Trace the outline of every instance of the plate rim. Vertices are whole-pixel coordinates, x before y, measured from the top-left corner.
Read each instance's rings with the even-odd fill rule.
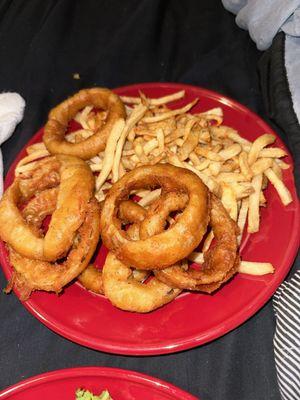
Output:
[[[97,376],[109,376],[118,379],[124,379],[145,385],[145,386],[158,388],[168,395],[176,395],[178,399],[182,398],[185,400],[198,400],[195,396],[187,392],[175,385],[162,379],[143,373],[131,370],[121,368],[94,366],[82,366],[80,367],[73,367],[54,370],[32,376],[9,386],[0,392],[0,399],[9,399],[11,395],[19,394],[31,387],[45,383],[54,382],[57,380],[80,377]]]
[[[142,90],[141,88],[153,88],[153,86],[158,86],[163,89],[195,90],[200,91],[206,96],[219,102],[220,95],[226,104],[226,105],[246,113],[256,120],[270,132],[275,134],[280,143],[288,153],[292,161],[291,167],[292,183],[296,193],[295,205],[295,216],[292,230],[291,239],[288,246],[289,252],[286,251],[285,263],[289,265],[289,268],[277,274],[275,281],[272,285],[267,286],[261,295],[257,296],[255,304],[250,304],[246,311],[242,309],[225,321],[220,322],[217,326],[208,329],[199,335],[194,334],[184,338],[180,338],[172,342],[172,344],[139,346],[112,342],[98,341],[89,337],[82,337],[82,333],[77,333],[75,329],[67,328],[63,326],[60,322],[50,321],[44,317],[39,306],[32,305],[32,300],[21,302],[29,312],[50,329],[67,339],[83,346],[108,353],[139,356],[164,354],[173,353],[196,347],[203,344],[208,343],[226,334],[230,331],[238,327],[245,322],[267,303],[271,297],[290,270],[297,253],[299,245],[300,221],[300,210],[299,205],[293,172],[294,168],[294,164],[293,159],[286,145],[277,133],[257,114],[247,107],[235,100],[218,92],[198,86],[181,83],[165,82],[146,82],[123,86],[112,89],[116,93],[129,90]],[[3,242],[1,242],[0,253],[0,258],[1,264],[5,257],[3,246]],[[43,127],[41,127],[24,146],[21,151],[23,150]],[[7,174],[14,168],[17,158],[12,163]],[[2,267],[6,277],[8,277],[7,271]]]

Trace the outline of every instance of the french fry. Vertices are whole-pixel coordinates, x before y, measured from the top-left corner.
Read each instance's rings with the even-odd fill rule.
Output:
[[[274,135],[269,134],[265,134],[260,136],[252,143],[248,156],[248,162],[250,166],[256,161],[262,149],[268,145],[274,143],[275,139],[276,139]]]
[[[202,146],[197,146],[194,150],[196,154],[201,155],[199,156],[207,158],[213,161],[222,161],[222,160],[221,156],[217,153],[212,151],[206,147]]]
[[[184,97],[186,91],[182,90],[173,94],[158,98],[154,98],[148,99],[150,105],[155,106],[166,104],[173,101],[178,100]],[[139,97],[120,96],[122,101],[125,103],[130,104],[137,104],[141,103],[141,101],[140,97]]]
[[[262,183],[262,174],[261,174],[254,176],[252,180],[252,185],[254,189],[254,191],[249,197],[248,223],[248,231],[249,233],[253,233],[258,232],[260,223],[259,206],[259,202]]]
[[[204,261],[203,253],[199,252],[193,252],[188,255],[188,260],[192,261],[198,264],[202,264]]]
[[[114,182],[118,181],[119,168],[122,152],[128,133],[129,133],[137,122],[142,118],[145,113],[147,109],[144,105],[141,104],[133,110],[125,125],[123,130],[121,133],[120,137],[118,138],[118,142],[116,146],[112,169],[113,181]]]
[[[158,129],[156,133],[157,137],[157,140],[159,153],[161,153],[163,152],[165,148],[164,137],[164,132],[162,128]]]
[[[193,165],[196,166],[200,166],[201,164],[201,162],[198,156],[193,152],[192,151],[189,155],[189,158]]]
[[[264,158],[268,157],[275,158],[280,158],[286,156],[287,154],[283,149],[279,148],[274,148],[264,148],[259,152],[258,157],[262,157]]]
[[[119,119],[114,125],[110,134],[107,140],[104,156],[102,169],[99,175],[96,180],[96,190],[99,191],[99,190],[107,178],[113,167],[115,153],[118,141],[120,137],[125,126],[125,122],[123,119]],[[119,162],[118,167],[119,169]]]
[[[283,181],[279,179],[273,169],[269,168],[264,173],[275,188],[283,204],[286,205],[290,204],[292,201],[292,197],[289,191],[285,185],[284,185]]]
[[[190,103],[183,107],[179,109],[173,110],[167,112],[156,116],[148,117],[144,117],[143,120],[145,123],[149,123],[162,121],[168,119],[177,115],[185,113],[189,111],[198,101],[198,99],[195,99]]]
[[[260,158],[252,164],[251,169],[254,175],[262,174],[266,169],[270,168],[273,164],[273,160],[270,158]]]
[[[183,161],[187,159],[192,151],[195,149],[198,144],[199,140],[199,131],[193,131],[191,129],[186,139],[180,148],[178,152],[178,156],[181,161]]]
[[[274,273],[275,270],[272,264],[270,263],[257,262],[241,261],[241,262],[238,268],[238,272],[241,273],[252,275],[264,275]]]
[[[208,167],[211,172],[212,177],[213,176],[217,176],[220,172],[222,164],[219,162],[215,161],[211,161],[209,165],[209,167]]]
[[[20,160],[15,169],[15,174],[18,175],[22,169],[21,167],[23,166],[39,159],[50,155],[50,154],[46,149],[44,150],[38,150],[32,153]]]
[[[243,199],[247,197],[254,192],[254,190],[252,184],[249,182],[238,182],[240,183],[235,182],[231,182],[230,185],[231,188],[234,192],[237,200]]]
[[[157,199],[158,199],[161,193],[161,189],[158,189],[151,191],[149,194],[145,195],[142,199],[138,201],[138,204],[144,207],[148,206],[150,204]]]
[[[237,211],[238,213],[237,204],[237,200],[234,192],[230,186],[231,185],[225,184],[227,183],[222,183],[221,185],[222,189],[222,193],[221,200],[225,208],[229,214],[231,218],[235,221],[237,220]]]
[[[222,149],[219,153],[219,156],[225,161],[232,158],[240,153],[242,149],[241,145],[240,145],[237,143],[236,143],[229,146],[223,150]]]
[[[249,199],[247,198],[243,198],[245,199],[242,199],[237,222],[238,227],[240,232],[237,239],[239,245],[241,242],[247,218],[248,211],[249,207]]]
[[[156,147],[157,149],[158,144],[158,140],[154,138],[153,138],[144,145],[143,150],[145,154],[146,155],[150,154]]]
[[[208,234],[203,244],[202,252],[204,253],[208,251],[214,238],[214,234],[212,230],[208,233]]]
[[[245,177],[246,179],[250,181],[252,179],[253,173],[249,165],[248,160],[247,152],[243,151],[239,154],[239,164],[241,171],[241,172]]]
[[[289,169],[290,167],[291,166],[280,159],[276,158],[275,161],[280,167],[282,169]]]
[[[274,172],[280,180],[283,180],[283,177],[282,170],[278,164],[273,160],[272,164],[270,166]]]
[[[247,181],[247,180],[243,174],[234,172],[222,172],[215,178],[220,182],[224,182],[228,183],[235,182],[243,182]]]
[[[27,154],[30,155],[30,154],[36,152],[34,151],[46,150],[46,147],[43,142],[37,142],[39,143],[35,143],[27,147],[26,150]]]
[[[134,146],[134,150],[136,155],[141,163],[146,164],[150,161],[149,160],[145,154],[143,150],[143,148],[141,142],[137,140],[135,140],[133,144]]]

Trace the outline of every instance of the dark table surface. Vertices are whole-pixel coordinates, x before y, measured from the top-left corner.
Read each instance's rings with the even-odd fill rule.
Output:
[[[182,82],[209,88],[234,98],[266,119],[257,72],[257,63],[262,54],[258,51],[246,32],[236,26],[233,15],[226,11],[219,0],[188,0],[184,1],[134,0],[130,1],[56,0],[41,1],[1,0],[0,5],[0,91],[17,91],[25,98],[27,103],[24,118],[14,134],[2,147],[6,171],[21,148],[46,120],[49,109],[68,96],[81,88],[95,86],[115,87],[132,83],[152,81],[167,81]],[[148,357],[130,357],[106,354],[74,344],[52,332],[25,310],[15,295],[0,294],[0,367],[0,389],[33,375],[56,369],[88,365],[119,367],[146,373],[168,381],[204,400],[231,400],[236,399],[251,400],[280,399],[276,378],[272,343],[275,326],[275,320],[271,302],[267,304],[254,316],[240,327],[209,344],[176,354]],[[0,276],[1,288],[6,285],[5,279],[1,271]],[[80,80],[73,79],[73,73],[80,73]]]

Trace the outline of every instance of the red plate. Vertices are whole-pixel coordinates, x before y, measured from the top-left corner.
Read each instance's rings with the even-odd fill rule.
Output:
[[[112,306],[108,300],[101,296],[89,293],[78,284],[69,285],[60,296],[43,292],[35,292],[28,301],[22,304],[43,323],[54,331],[71,340],[91,348],[117,354],[148,355],[170,353],[200,345],[222,336],[242,323],[250,317],[267,302],[290,269],[298,248],[299,234],[299,204],[296,194],[292,168],[284,171],[284,181],[291,192],[294,201],[285,208],[271,184],[266,191],[268,207],[261,211],[261,232],[249,236],[242,250],[242,258],[249,261],[271,262],[277,271],[273,274],[260,277],[237,275],[213,295],[185,293],[167,305],[146,315],[122,311]],[[231,126],[241,132],[243,136],[251,140],[266,132],[275,134],[269,126],[255,114],[240,104],[217,93],[196,87],[179,84],[159,83],[149,83],[120,88],[115,90],[120,95],[138,95],[139,89],[151,97],[157,97],[172,93],[185,88],[186,98],[175,103],[178,107],[198,96],[200,100],[194,111],[203,111],[220,105],[224,111],[224,124]],[[7,260],[5,245],[0,245],[0,261],[8,279],[11,275],[11,268]],[[11,168],[6,179],[6,185],[11,184],[15,162]],[[41,129],[29,143],[41,140]],[[287,150],[281,140],[277,138],[275,145]],[[285,161],[292,165],[292,157],[288,155]],[[17,158],[16,162],[25,155],[24,149]]]
[[[35,400],[39,399],[48,400],[58,399],[63,400],[74,400],[76,389],[81,388],[92,391],[96,396],[104,390],[108,390],[111,396],[115,400],[176,400],[197,400],[195,397],[165,381],[132,371],[120,369],[96,367],[81,367],[54,371],[30,378],[8,388],[0,393],[0,399],[15,400]]]

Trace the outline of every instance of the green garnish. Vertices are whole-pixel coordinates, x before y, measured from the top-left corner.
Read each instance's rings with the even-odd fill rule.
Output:
[[[90,391],[82,389],[77,389],[76,392],[76,399],[74,400],[113,400],[107,390],[104,390],[99,396],[93,395]]]

